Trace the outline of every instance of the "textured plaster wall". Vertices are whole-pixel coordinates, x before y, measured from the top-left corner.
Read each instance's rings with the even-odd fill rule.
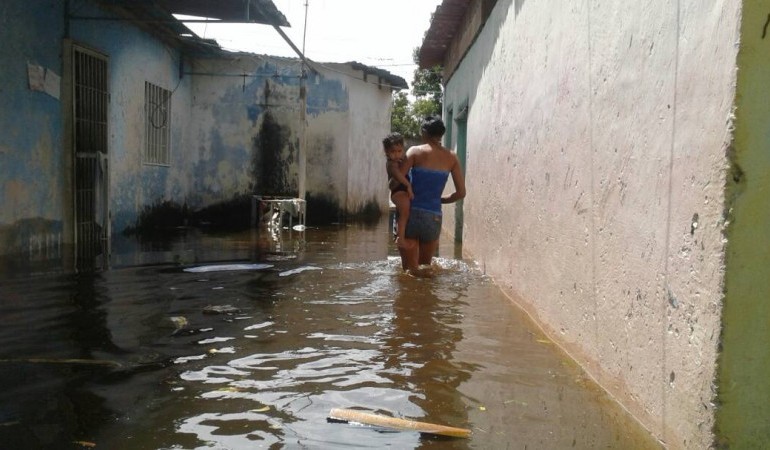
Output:
[[[347,201],[347,179],[349,171],[347,166],[348,146],[348,137],[350,133],[350,96],[345,84],[349,80],[340,74],[315,65],[318,72],[309,74],[307,84],[308,91],[306,141],[307,154],[306,165],[306,188],[308,198],[326,205],[325,209],[336,209],[327,220],[335,220],[342,212]],[[311,214],[318,214],[318,209],[309,204]],[[310,221],[316,221],[313,216]]]
[[[59,99],[42,91],[31,90],[28,77],[28,64],[42,67],[58,77],[62,75],[60,38],[63,32],[63,10],[59,1],[45,0],[36,3],[35,8],[30,8],[28,2],[7,0],[0,4],[0,59],[2,66],[0,75],[0,165],[0,254],[48,255],[56,252],[62,243],[64,164],[62,145],[61,103]]]
[[[447,84],[446,106],[469,103],[464,247],[515,301],[519,302],[575,359],[662,441],[673,448],[705,448],[712,442],[714,378],[719,333],[724,268],[723,253],[725,154],[730,142],[740,1],[726,0],[708,4],[686,0],[643,3],[630,1],[532,2],[500,0],[474,45]]]
[[[767,232],[770,221],[770,207],[768,203],[770,187],[770,92],[767,87],[770,76],[770,1],[745,2],[740,40],[741,44],[738,59],[738,89],[736,103],[736,120],[734,145],[730,152],[731,166],[727,191],[729,214],[728,239],[726,261],[727,267],[723,319],[722,351],[719,362],[719,411],[717,417],[717,431],[720,445],[731,448],[770,448],[770,383],[767,376],[770,371],[770,325],[770,237]]]
[[[144,208],[166,200],[171,200],[190,183],[187,174],[180,176],[180,161],[186,158],[180,144],[190,122],[190,79],[179,77],[180,54],[126,21],[85,21],[71,21],[71,35],[74,43],[86,46],[108,57],[110,101],[108,112],[108,150],[110,169],[110,206],[113,232],[120,233],[128,226],[134,225],[139,214]],[[171,105],[171,164],[164,166],[144,164],[143,159],[145,132],[144,90],[146,81],[172,92]],[[105,14],[97,9],[89,10],[88,4],[84,4],[78,13],[97,16]]]
[[[300,110],[298,69],[255,57],[234,55],[232,59],[198,60],[194,68],[193,120],[196,126],[190,135],[188,161],[195,176],[195,189],[187,194],[191,204],[198,207],[241,194],[256,193],[274,195],[296,195],[299,142],[299,124]]]
[[[382,138],[390,132],[391,98],[390,88],[378,85],[380,81],[376,76],[368,75],[365,79],[361,71],[353,71],[343,65],[329,65],[349,75],[340,79],[345,82],[350,97],[346,160],[343,164],[347,174],[347,182],[346,189],[348,193],[345,210],[353,214],[358,214],[369,208],[383,212],[387,211],[389,203],[387,185],[387,178],[384,167],[385,160],[381,142]]]
[[[381,185],[372,185],[377,182],[370,148],[386,132],[389,122],[390,91],[359,81],[362,75],[351,70],[348,65],[317,65],[317,72],[309,71],[304,83],[306,92],[306,116],[304,126],[300,115],[302,106],[300,77],[301,67],[298,60],[249,55],[241,55],[225,60],[203,60],[196,62],[193,72],[199,74],[194,76],[193,115],[196,128],[191,134],[189,146],[196,149],[198,157],[192,168],[196,175],[195,204],[205,204],[223,196],[250,192],[275,195],[298,195],[299,181],[299,153],[303,143],[307,150],[306,190],[309,199],[319,200],[339,210],[337,215],[356,214],[372,199],[381,201],[380,209],[387,208],[387,198],[381,195],[385,177],[380,173]],[[214,161],[224,164],[227,170],[211,170]]]

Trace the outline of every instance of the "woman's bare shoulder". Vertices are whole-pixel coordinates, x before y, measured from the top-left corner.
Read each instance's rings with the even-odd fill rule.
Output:
[[[430,149],[430,146],[426,144],[422,144],[424,145],[419,145],[411,146],[407,151],[407,153],[412,152],[412,153],[423,152],[427,150],[425,149]]]

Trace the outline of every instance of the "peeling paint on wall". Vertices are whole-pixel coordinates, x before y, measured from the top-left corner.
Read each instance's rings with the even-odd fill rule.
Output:
[[[387,192],[379,158],[372,160],[368,153],[389,130],[390,92],[372,84],[362,83],[348,64],[320,67],[303,80],[297,59],[241,54],[223,54],[215,59],[186,57],[129,21],[69,21],[69,41],[63,44],[64,0],[41,0],[33,10],[22,0],[3,1],[2,16],[15,18],[0,30],[6,44],[0,48],[0,59],[10,62],[0,74],[0,108],[13,114],[0,114],[0,201],[0,225],[11,227],[31,218],[44,218],[71,227],[71,159],[63,145],[66,106],[44,92],[47,70],[68,82],[67,66],[61,58],[70,43],[96,51],[108,58],[110,102],[108,106],[109,204],[112,231],[115,235],[148,221],[145,213],[169,202],[197,211],[217,205],[226,205],[253,194],[297,196],[300,145],[307,141],[307,190],[311,199],[319,199],[320,210],[331,204],[336,218],[375,210],[374,203],[387,210]],[[146,164],[143,157],[146,124],[144,90],[145,81],[171,92],[170,162],[163,165]],[[111,13],[86,0],[79,7],[80,14],[109,18]],[[44,91],[30,91],[28,65],[45,69],[38,84]],[[300,114],[303,103],[300,92],[303,83],[306,94],[306,114]],[[22,251],[23,244],[12,244],[19,248],[2,248],[0,253]],[[67,101],[67,88],[63,84],[62,101]],[[72,231],[61,240],[73,240]]]

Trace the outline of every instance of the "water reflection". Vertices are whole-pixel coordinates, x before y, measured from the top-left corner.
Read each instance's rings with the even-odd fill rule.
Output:
[[[411,411],[409,417],[415,420],[459,427],[467,427],[466,406],[458,393],[457,387],[469,377],[475,366],[455,360],[453,356],[457,343],[463,339],[462,329],[458,325],[463,318],[458,309],[462,303],[463,293],[448,291],[444,285],[449,279],[440,275],[432,279],[418,279],[400,275],[393,306],[392,328],[383,348],[385,360],[385,371],[395,384],[410,392],[409,401],[420,409]],[[445,442],[441,448],[448,448]],[[389,414],[399,414],[397,410]],[[461,443],[455,442],[455,448]]]
[[[436,279],[415,279],[401,274],[385,220],[380,225],[308,230],[301,253],[262,252],[250,233],[196,240],[189,234],[151,257],[123,255],[123,260],[166,260],[164,265],[119,268],[101,274],[7,279],[0,283],[0,312],[8,325],[0,329],[0,381],[7,388],[0,392],[0,441],[12,448],[68,448],[73,441],[91,442],[108,449],[383,448],[505,448],[515,442],[531,448],[559,448],[575,442],[575,448],[646,448],[644,436],[621,411],[581,377],[579,370],[563,364],[564,356],[538,341],[537,332],[480,272],[459,259],[440,259]],[[434,440],[412,432],[387,432],[377,428],[326,422],[331,408],[349,408],[475,430],[471,439]],[[212,262],[269,263],[271,268],[191,274],[183,271],[174,254],[202,264]],[[29,358],[44,358],[58,363],[32,363]],[[441,255],[453,255],[454,249],[441,248]],[[83,359],[105,364],[82,364]]]

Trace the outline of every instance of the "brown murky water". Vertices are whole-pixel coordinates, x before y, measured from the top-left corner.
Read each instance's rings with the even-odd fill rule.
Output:
[[[340,448],[535,449],[660,448],[657,444],[542,335],[471,262],[456,259],[457,249],[442,243],[436,279],[420,280],[401,275],[385,220],[373,226],[353,225],[307,230],[304,235],[295,233],[277,253],[257,250],[266,243],[251,233],[214,237],[192,235],[158,246],[146,246],[142,252],[119,251],[113,261],[118,265],[155,264],[118,268],[100,274],[12,276],[0,280],[0,310],[4,324],[0,332],[0,441],[6,449],[69,448],[140,449],[335,449]],[[470,439],[436,439],[413,432],[396,432],[363,425],[327,422],[331,408],[351,408],[385,415],[472,429]],[[212,263],[270,263],[270,268],[192,273],[181,269]]]

